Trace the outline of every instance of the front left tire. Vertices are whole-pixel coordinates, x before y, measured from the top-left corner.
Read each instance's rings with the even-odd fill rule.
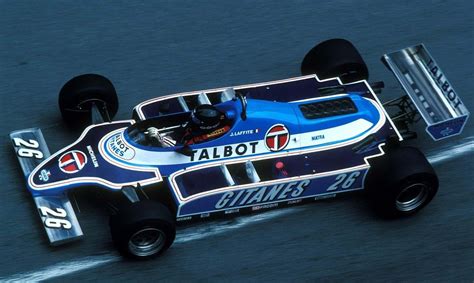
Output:
[[[153,258],[160,255],[168,249],[174,241],[176,233],[175,218],[167,207],[163,204],[158,202],[147,200],[142,200],[119,210],[117,214],[111,216],[110,221],[110,226],[112,238],[115,245],[119,252],[125,257],[135,259],[146,259]]]

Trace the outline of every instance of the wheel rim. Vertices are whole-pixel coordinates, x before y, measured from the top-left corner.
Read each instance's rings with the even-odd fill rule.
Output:
[[[166,237],[163,231],[156,228],[146,228],[141,230],[140,230],[133,234],[130,238],[128,245],[131,253],[137,256],[147,256],[152,255],[158,253],[162,249],[165,244]]]
[[[417,183],[409,186],[403,189],[398,195],[396,199],[396,206],[398,210],[406,212],[412,211],[416,209],[426,202],[429,194],[429,188],[426,184],[422,183]]]

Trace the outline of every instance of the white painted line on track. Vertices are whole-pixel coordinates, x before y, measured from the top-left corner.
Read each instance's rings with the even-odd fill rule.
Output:
[[[111,252],[95,256],[90,256],[79,259],[56,264],[35,271],[20,273],[6,277],[0,277],[0,282],[34,282],[47,280],[98,267],[114,262],[121,261],[121,256]],[[224,222],[219,222],[215,221],[206,223],[198,226],[185,228],[179,231],[175,240],[174,245],[201,239],[212,236],[222,234],[229,231],[243,227],[249,224],[265,221],[293,213],[298,211],[299,207],[293,207],[279,210],[275,210],[245,217],[240,217]]]
[[[7,277],[0,278],[0,282],[37,282],[59,277],[73,273],[93,268],[95,268],[108,263],[119,261],[120,257],[114,254],[111,253],[98,256],[90,256],[75,260],[60,263],[52,265],[48,267],[40,269],[40,270],[22,273],[17,274]]]
[[[244,216],[236,218],[228,222],[222,223],[224,222],[207,223],[195,227],[191,227],[187,228],[181,230],[174,243],[178,244],[188,242],[205,238],[216,235],[222,234],[231,230],[238,229],[247,225],[259,222],[267,221],[271,219],[294,213],[301,207],[292,207],[283,209],[270,211],[254,215],[248,216]]]
[[[213,236],[225,233],[229,231],[241,228],[250,224],[266,221],[296,212],[305,207],[294,207],[284,209],[271,211],[249,216],[239,217],[229,221],[223,222],[210,222],[186,228],[180,230],[175,240],[174,244],[180,244]],[[120,256],[111,252],[105,254],[94,256],[90,256],[79,259],[56,264],[34,271],[20,273],[6,277],[0,277],[0,282],[12,282],[41,281],[59,277],[86,270],[99,267],[113,262],[117,262],[121,260]],[[474,152],[474,137],[469,137],[462,140],[457,145],[445,147],[433,153],[427,155],[428,160],[433,164],[442,163]]]
[[[474,151],[474,137],[467,137],[469,138],[462,139],[459,144],[452,146],[448,146],[440,149],[436,152],[432,154],[427,154],[427,158],[431,164],[435,164],[444,162],[453,159],[457,158],[463,155],[466,155]]]

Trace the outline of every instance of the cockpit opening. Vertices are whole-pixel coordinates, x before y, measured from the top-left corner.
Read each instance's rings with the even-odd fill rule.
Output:
[[[227,105],[216,106],[209,104],[202,104],[197,106],[191,111],[161,116],[139,122],[129,127],[126,132],[131,141],[143,146],[158,147],[164,147],[187,146],[201,143],[216,139],[224,135],[230,130],[234,123],[236,118],[236,111]],[[222,104],[235,104],[234,100]]]

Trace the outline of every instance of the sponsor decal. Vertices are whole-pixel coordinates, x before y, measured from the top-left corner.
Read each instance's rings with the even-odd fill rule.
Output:
[[[62,172],[69,174],[73,174],[78,172],[84,167],[87,162],[87,158],[85,154],[82,152],[77,150],[73,150],[68,152],[67,152],[60,157],[59,160],[59,167]]]
[[[107,143],[107,149],[115,156],[121,159],[127,160],[131,160],[135,156],[135,152],[133,148],[127,146],[122,137],[122,133],[118,133],[110,138]]]
[[[216,209],[228,208],[244,206],[248,205],[268,202],[288,199],[291,198],[295,198],[301,196],[306,188],[310,184],[311,180],[304,180],[300,181],[296,181],[288,183],[274,185],[270,187],[265,186],[261,187],[242,190],[236,192],[231,191],[225,192],[215,205]]]
[[[450,84],[447,80],[445,75],[441,72],[440,68],[436,65],[435,64],[433,60],[428,61],[428,67],[430,70],[431,74],[433,78],[440,87],[442,90],[444,94],[455,108],[458,108],[459,105],[462,105],[462,103],[457,96]]]
[[[87,147],[89,155],[90,155],[93,165],[95,168],[99,167],[99,165],[97,159],[93,150],[91,146],[89,144]]]
[[[231,128],[228,126],[224,126],[224,127],[217,129],[210,133],[192,137],[187,143],[188,144],[200,143],[201,142],[207,141],[210,139],[216,138],[226,133]]]
[[[254,206],[252,207],[252,211],[256,211],[264,209],[275,208],[273,207],[278,207],[278,203],[270,203],[272,204],[267,204]]]
[[[186,216],[188,217],[182,217],[175,219],[179,222],[180,221],[187,221],[192,219],[192,217],[190,216]]]
[[[230,133],[230,137],[246,135],[257,134],[259,131],[258,127],[257,129],[244,130],[233,132]]]
[[[51,175],[50,171],[45,169],[42,169],[40,172],[39,176],[39,180],[44,181],[42,182],[46,182],[50,179],[49,178]]]
[[[301,203],[302,201],[302,199],[296,199],[298,200],[294,200],[288,201],[287,205],[288,204],[289,205]]]
[[[276,124],[271,127],[267,132],[265,136],[265,144],[267,148],[271,151],[279,151],[284,149],[287,145],[289,141],[290,137],[290,135],[288,129],[282,124]]]
[[[209,148],[199,149],[193,150],[190,157],[190,161],[197,161],[214,159],[245,155],[249,153],[254,154],[256,151],[256,145],[258,144],[258,140],[254,142],[244,143],[233,145],[224,146]]]
[[[228,126],[226,127],[220,128],[208,134],[207,137],[210,138],[222,135],[223,134],[227,131],[229,127]]]
[[[445,129],[440,131],[440,134],[444,137],[448,136],[455,131],[453,130],[455,129],[450,128],[452,127],[447,126]]]
[[[332,198],[336,197],[336,194],[326,194],[328,195],[323,195],[317,196],[313,199],[315,200],[320,200]]]
[[[237,209],[229,209],[231,210],[226,210],[224,214],[234,214],[239,212],[241,210]]]
[[[313,136],[311,137],[312,141],[315,141],[320,140],[325,138],[324,134],[320,134],[320,135]]]

